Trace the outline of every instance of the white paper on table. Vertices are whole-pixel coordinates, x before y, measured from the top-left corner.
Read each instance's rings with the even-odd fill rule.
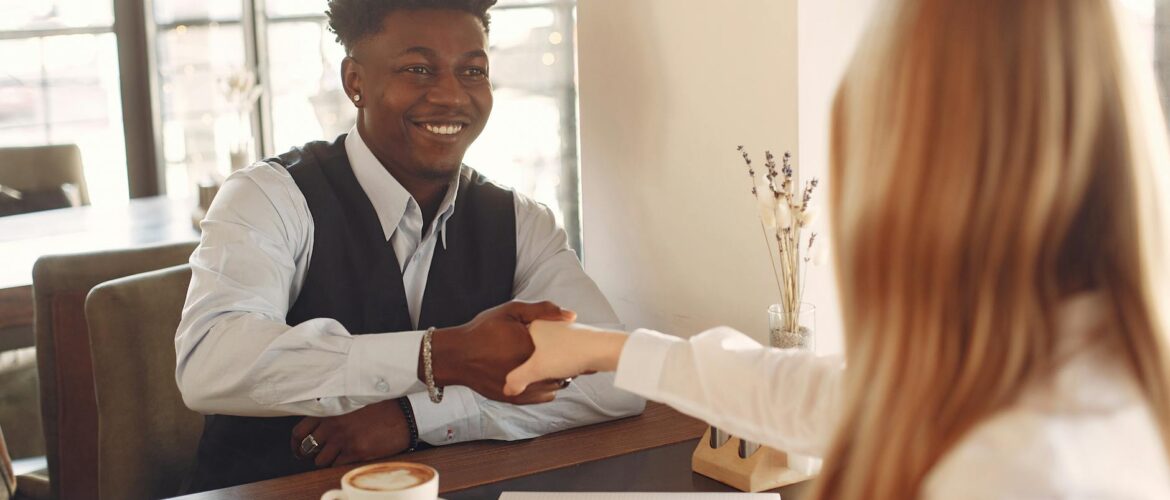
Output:
[[[666,493],[628,492],[598,492],[594,493],[582,492],[503,492],[498,500],[537,500],[541,499],[560,500],[781,500],[779,493],[721,493],[678,492]]]

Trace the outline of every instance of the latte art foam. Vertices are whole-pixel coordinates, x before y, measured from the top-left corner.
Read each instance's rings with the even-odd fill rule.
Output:
[[[430,479],[429,471],[406,468],[393,468],[387,467],[366,472],[350,478],[350,484],[360,489],[374,491],[393,491],[406,489],[420,484]]]

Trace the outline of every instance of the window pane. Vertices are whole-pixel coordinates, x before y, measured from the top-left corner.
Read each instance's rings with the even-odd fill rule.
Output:
[[[195,183],[207,176],[224,175],[230,170],[232,149],[242,144],[246,146],[252,136],[249,111],[251,106],[237,103],[229,90],[229,79],[246,74],[242,28],[237,24],[213,24],[206,26],[182,27],[161,32],[158,37],[158,56],[161,88],[163,151],[167,167],[167,192],[179,196],[192,194]],[[246,156],[256,156],[251,151]]]
[[[317,15],[323,15],[327,8],[327,2],[324,0],[268,0],[265,5],[268,17],[294,16]]]
[[[0,12],[4,12],[0,19],[0,30],[41,29],[96,26],[108,27],[113,25],[113,4],[111,0],[41,0],[37,1],[17,0],[0,0]]]
[[[75,35],[0,41],[0,51],[8,54],[0,87],[0,146],[25,146],[47,144],[77,144],[81,151],[91,202],[95,205],[120,202],[127,199],[126,165],[121,113],[120,89],[115,38],[111,32],[97,35]]]
[[[28,137],[29,131],[36,130],[40,138],[27,144],[42,144],[48,141],[45,128],[45,92],[43,87],[42,60],[42,40],[38,38],[0,41],[0,53],[6,53],[0,85],[0,141],[6,145],[21,145],[10,134],[18,134],[22,137]]]
[[[160,24],[169,24],[192,20],[237,21],[241,18],[243,1],[238,0],[154,0],[154,13],[155,21]]]
[[[349,130],[356,118],[356,111],[342,90],[339,75],[340,62],[344,57],[344,51],[321,22],[275,22],[269,25],[269,56],[271,80],[274,150],[281,152],[314,140],[331,139]]]
[[[576,164],[575,95],[573,53],[569,41],[574,24],[569,9],[525,8],[493,11],[491,35],[491,77],[495,90],[495,103],[490,120],[480,139],[473,144],[464,161],[489,177],[518,190],[549,206],[562,224],[566,223],[572,237],[576,239]]]

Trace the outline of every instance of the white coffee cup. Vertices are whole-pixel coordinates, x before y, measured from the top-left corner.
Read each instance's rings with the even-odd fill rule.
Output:
[[[324,500],[436,500],[438,495],[439,475],[435,469],[423,464],[408,462],[386,462],[359,467],[348,472],[341,478],[341,488],[328,491],[320,498]]]

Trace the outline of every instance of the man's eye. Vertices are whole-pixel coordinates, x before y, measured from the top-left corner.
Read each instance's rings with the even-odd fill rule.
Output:
[[[416,74],[430,74],[431,72],[428,67],[422,66],[412,66],[405,68],[405,71]]]
[[[467,68],[464,72],[465,76],[477,79],[484,78],[487,76],[486,70],[482,68]]]

